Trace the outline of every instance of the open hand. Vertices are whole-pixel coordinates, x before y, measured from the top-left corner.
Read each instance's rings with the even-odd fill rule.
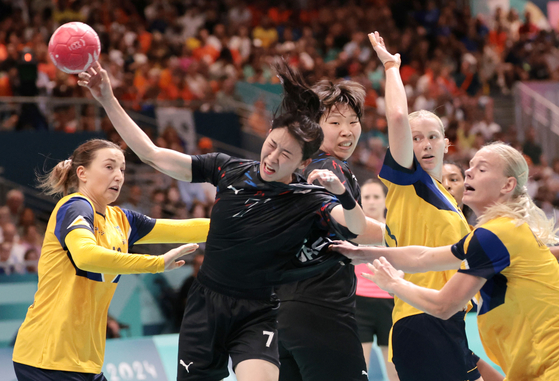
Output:
[[[369,39],[378,57],[385,66],[389,62],[393,62],[395,66],[399,68],[401,63],[400,55],[397,53],[393,55],[388,52],[385,45],[384,41],[377,31],[373,33],[368,34]]]
[[[165,271],[169,271],[183,266],[186,262],[183,260],[176,261],[176,259],[188,254],[192,253],[198,249],[198,244],[186,244],[171,250],[164,254],[163,254],[165,265]]]
[[[340,253],[350,259],[351,259],[352,264],[356,265],[364,263],[369,263],[373,259],[370,255],[366,255],[364,248],[359,246],[356,246],[346,241],[335,240],[329,249]]]
[[[394,295],[394,287],[397,283],[399,281],[404,278],[404,274],[401,270],[396,270],[384,257],[380,257],[380,259],[376,259],[372,264],[370,262],[367,266],[373,273],[362,273],[362,276],[368,279],[373,281],[382,289]]]
[[[87,71],[78,74],[79,79],[77,84],[80,86],[87,87],[91,92],[94,98],[102,104],[105,101],[113,98],[113,94],[108,73],[101,66],[99,62],[95,62]]]

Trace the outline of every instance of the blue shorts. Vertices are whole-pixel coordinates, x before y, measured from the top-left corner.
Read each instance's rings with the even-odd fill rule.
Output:
[[[43,369],[15,362],[13,363],[16,376],[18,381],[107,381],[107,380],[102,373],[96,374],[89,373],[73,372],[54,370]]]
[[[436,380],[453,381],[470,381],[477,380],[480,376],[477,366],[478,357],[469,349],[465,329],[464,312],[459,312],[447,320],[442,320],[427,314],[412,315],[397,321],[394,325],[392,335],[393,359],[400,381],[432,381]]]

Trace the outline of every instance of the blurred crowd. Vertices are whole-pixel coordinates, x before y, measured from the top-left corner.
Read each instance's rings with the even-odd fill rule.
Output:
[[[38,260],[40,255],[44,232],[46,227],[36,220],[35,213],[32,209],[25,206],[25,196],[20,190],[12,189],[6,195],[6,204],[0,207],[0,274],[25,273],[36,273]]]
[[[347,1],[313,0],[272,1],[212,0],[111,0],[34,0],[0,1],[0,96],[39,95],[67,98],[92,97],[77,85],[77,78],[57,70],[48,57],[47,46],[51,33],[65,21],[83,21],[99,32],[102,48],[101,63],[108,72],[117,98],[128,108],[152,116],[157,105],[182,106],[201,111],[236,111],[242,99],[235,86],[241,81],[261,85],[278,84],[268,64],[276,57],[281,55],[312,84],[321,79],[345,78],[360,82],[366,89],[366,110],[361,122],[363,133],[351,163],[376,175],[382,165],[387,143],[387,126],[384,114],[384,71],[366,35],[376,29],[384,38],[389,51],[400,53],[402,60],[401,73],[406,89],[410,112],[421,109],[432,110],[443,119],[451,145],[448,158],[466,165],[474,152],[487,142],[501,140],[521,149],[529,160],[531,175],[529,192],[549,215],[556,215],[559,204],[559,159],[547,163],[533,129],[525,131],[526,141],[518,141],[515,125],[501,125],[494,118],[494,95],[509,95],[515,80],[559,80],[559,37],[554,30],[540,30],[532,21],[530,13],[520,14],[513,8],[507,11],[498,7],[490,18],[471,14],[468,1],[351,0]],[[155,217],[176,218],[209,216],[215,190],[201,185],[175,182],[161,178],[149,189],[133,183],[123,192],[121,205]],[[31,108],[0,117],[0,130],[36,129],[45,128],[69,132],[95,130],[96,108],[92,105],[80,108],[57,106],[47,120],[38,108]],[[7,205],[0,210],[10,210],[9,222],[2,211],[2,252],[36,239],[27,237],[32,225],[19,209],[16,221],[12,209]],[[258,99],[250,108],[244,127],[255,135],[265,136],[271,120],[264,99]],[[147,131],[158,145],[184,151],[186,144],[170,126],[159,137],[152,131]],[[100,126],[109,138],[125,147],[107,119],[103,118]],[[38,74],[30,81],[23,55],[30,53]],[[209,152],[213,149],[211,140],[203,139],[197,143],[198,152]],[[27,254],[16,254],[20,263]]]

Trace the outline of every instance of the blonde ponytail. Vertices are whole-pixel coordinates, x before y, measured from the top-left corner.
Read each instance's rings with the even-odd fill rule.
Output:
[[[545,214],[540,208],[536,206],[531,198],[526,192],[504,203],[498,203],[488,207],[484,213],[479,217],[477,222],[476,227],[480,226],[495,218],[506,217],[513,219],[518,227],[526,222],[534,234],[541,242],[549,246],[559,243],[559,239],[556,235],[555,220],[547,218]]]

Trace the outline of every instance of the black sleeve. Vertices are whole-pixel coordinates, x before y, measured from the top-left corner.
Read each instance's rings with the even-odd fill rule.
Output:
[[[192,182],[195,183],[208,182],[216,186],[217,186],[220,179],[224,174],[223,170],[226,164],[230,161],[231,157],[222,153],[209,153],[211,154],[197,155],[192,155]]]
[[[340,180],[343,184],[346,180],[346,176],[343,171],[343,163],[337,159],[332,156],[327,156],[318,160],[313,160],[305,169],[303,173],[303,177],[307,178],[313,170],[318,169],[323,169],[332,171]],[[317,180],[313,183],[316,185],[321,185]]]

